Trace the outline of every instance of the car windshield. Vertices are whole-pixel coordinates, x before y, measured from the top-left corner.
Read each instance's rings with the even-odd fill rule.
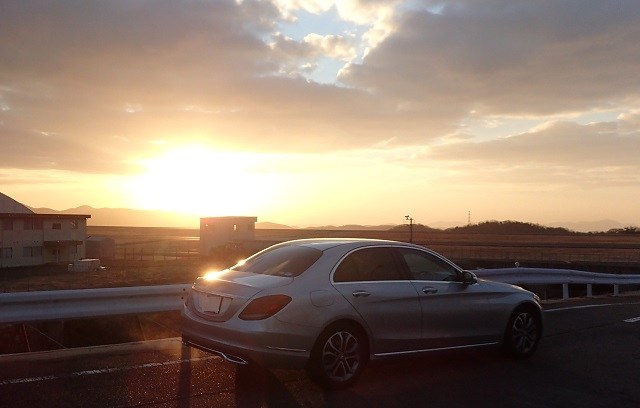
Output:
[[[249,258],[244,262],[232,267],[233,270],[261,274],[278,276],[295,277],[300,275],[318,260],[322,254],[322,251],[312,248],[300,246],[282,246],[255,255]]]

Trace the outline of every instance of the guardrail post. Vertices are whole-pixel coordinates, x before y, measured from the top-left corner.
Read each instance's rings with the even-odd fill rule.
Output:
[[[614,291],[613,295],[616,296],[620,295],[619,294],[619,286],[618,284],[614,284]]]
[[[567,283],[563,283],[565,284],[562,284],[563,292],[563,300],[567,300],[569,297],[569,287]]]
[[[594,285],[590,284],[587,284],[587,297],[593,297],[593,293],[592,286]]]

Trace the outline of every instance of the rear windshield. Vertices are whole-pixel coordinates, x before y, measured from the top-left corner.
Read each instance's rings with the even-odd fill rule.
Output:
[[[322,251],[313,248],[298,246],[282,246],[255,255],[247,259],[244,263],[233,266],[233,270],[248,272],[258,274],[291,277],[299,276],[318,260],[322,254]]]

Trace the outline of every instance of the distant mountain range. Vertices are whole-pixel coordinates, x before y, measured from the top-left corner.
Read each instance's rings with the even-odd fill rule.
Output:
[[[44,214],[73,214],[90,215],[87,225],[100,226],[160,227],[191,228],[199,228],[199,217],[164,211],[128,209],[124,208],[94,208],[86,205],[61,211],[57,211],[49,208],[38,208],[28,207],[34,212]],[[562,227],[573,231],[584,232],[607,231],[611,229],[626,227],[630,224],[624,224],[614,220],[604,219],[604,220],[585,222],[559,222],[549,223],[548,227]],[[395,226],[384,224],[382,225],[349,225],[335,226],[331,225],[307,227],[303,229],[330,230],[387,230]],[[256,229],[290,229],[299,228],[271,222],[256,222]],[[441,222],[428,225],[433,228],[443,229],[455,226],[454,223]]]
[[[165,227],[188,228],[199,228],[199,218],[178,213],[162,211],[129,209],[123,208],[94,208],[86,205],[61,211],[53,210],[49,208],[29,208],[36,213],[59,214],[72,214],[89,215],[92,217],[88,219],[88,225],[101,226],[120,226],[143,227]]]

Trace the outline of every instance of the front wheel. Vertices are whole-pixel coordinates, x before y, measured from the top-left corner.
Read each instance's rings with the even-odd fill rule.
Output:
[[[505,333],[504,344],[507,350],[513,357],[521,359],[530,357],[535,351],[538,345],[541,335],[541,320],[538,314],[527,308],[517,310],[511,317]]]
[[[312,354],[309,369],[312,378],[327,388],[343,388],[353,383],[361,373],[367,360],[365,337],[360,331],[350,326],[338,326],[324,332],[318,340]]]

